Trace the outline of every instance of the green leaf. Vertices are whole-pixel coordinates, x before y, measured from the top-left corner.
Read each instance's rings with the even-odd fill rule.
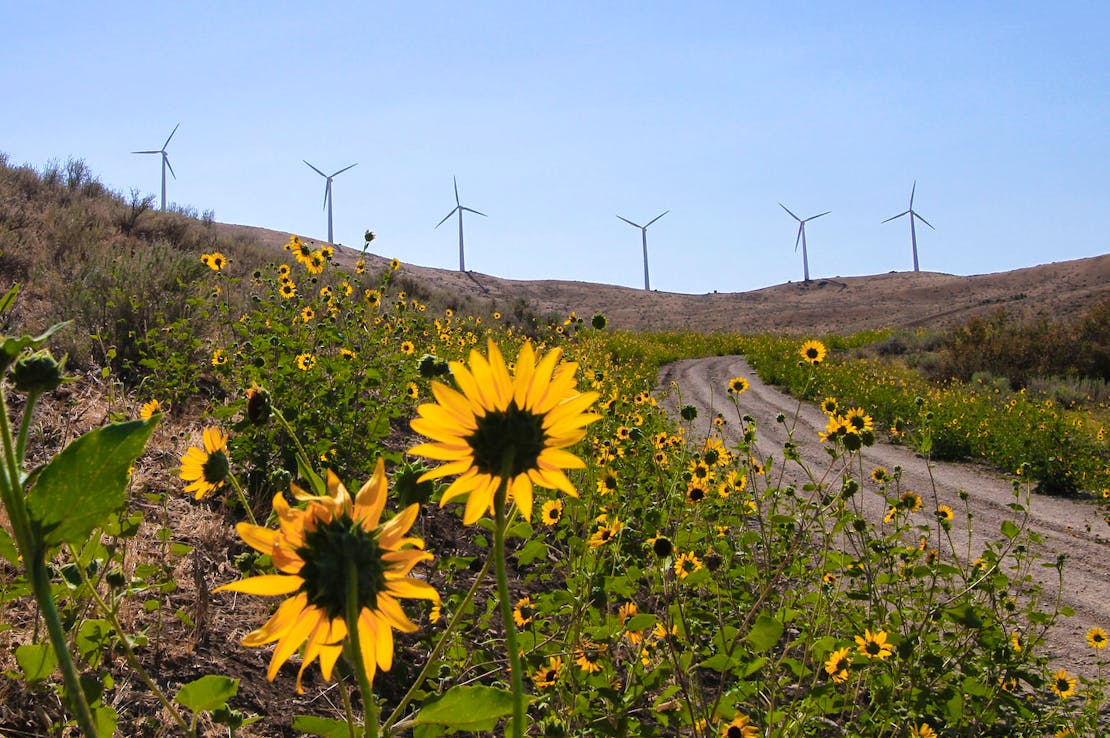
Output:
[[[35,337],[24,335],[19,337],[9,336],[0,340],[0,362],[5,366],[16,359],[24,350],[37,348],[45,343],[53,333],[72,322],[67,321],[52,326],[40,335]],[[6,295],[0,304],[10,305]]]
[[[109,425],[86,433],[64,449],[42,469],[27,498],[27,507],[38,541],[47,548],[63,543],[78,543],[84,541],[92,530],[100,525],[125,503],[129,469],[144,449],[147,440],[157,421],[152,420]]]
[[[25,681],[36,682],[44,679],[52,674],[57,663],[57,658],[55,652],[49,644],[29,644],[18,646],[15,650],[16,661],[23,673]]]
[[[21,285],[17,283],[12,286],[8,291],[0,300],[0,315],[8,311],[14,303],[20,289]]]
[[[18,566],[19,562],[19,553],[12,539],[5,529],[0,528],[0,556],[7,561],[13,566]]]
[[[1020,531],[1019,527],[1013,522],[1009,520],[1004,520],[1001,526],[1001,531],[1007,538],[1012,539],[1018,535]]]
[[[768,615],[760,615],[745,639],[755,652],[767,651],[776,645],[781,637],[785,627],[782,622]]]
[[[442,725],[457,730],[464,730],[472,732],[494,729],[499,719],[512,714],[513,710],[513,697],[510,691],[481,685],[452,687],[441,697],[425,705],[416,716],[414,722],[419,725],[424,724]]]
[[[228,699],[236,695],[240,680],[218,675],[206,675],[182,686],[175,697],[176,701],[194,712],[210,712],[225,707]]]
[[[657,621],[656,615],[652,613],[639,613],[628,619],[624,626],[627,631],[643,631],[655,625]]]
[[[538,539],[532,539],[516,554],[517,563],[522,566],[528,565],[539,559],[546,558],[548,551],[547,545]]]
[[[112,707],[101,703],[97,703],[89,706],[97,727],[97,732],[99,736],[115,736],[118,723],[118,712]]]
[[[114,633],[110,624],[107,620],[99,619],[91,619],[82,623],[77,635],[75,643],[80,656],[94,666],[100,662],[99,654],[106,653],[112,644]]]
[[[350,738],[350,728],[346,722],[334,719],[305,715],[295,715],[292,724],[293,730],[324,738]]]

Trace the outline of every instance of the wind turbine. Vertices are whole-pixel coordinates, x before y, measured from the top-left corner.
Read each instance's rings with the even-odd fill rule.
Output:
[[[163,145],[159,150],[132,151],[133,154],[160,154],[162,159],[161,184],[161,210],[165,212],[166,206],[166,172],[168,168],[172,176],[176,179],[176,176],[169,162],[166,147],[181,124],[179,122],[173,130]]]
[[[451,211],[437,224],[436,229],[445,222],[453,215],[457,212],[458,216],[459,244],[459,271],[465,272],[464,244],[463,233],[463,211],[471,212],[484,217],[488,217],[483,213],[461,205],[458,192],[457,183],[457,179],[453,177],[454,188],[456,201],[456,207]]]
[[[933,226],[913,209],[913,202],[916,185],[916,180],[914,180],[909,203],[909,209],[897,215],[882,221],[884,223],[897,219],[908,214],[910,216],[911,232],[911,238],[913,257],[914,272],[918,272],[919,268],[917,244],[916,239],[915,218],[920,220],[931,228],[935,230]]]
[[[808,283],[810,280],[808,266],[808,258],[805,231],[805,224],[809,221],[821,217],[830,213],[832,211],[828,211],[803,219],[801,219],[780,202],[780,206],[799,223],[798,233],[795,246],[795,251],[797,251],[799,242],[802,246],[804,273],[804,281]]]
[[[668,210],[655,217],[645,225],[639,225],[621,216],[617,215],[619,219],[637,228],[640,228],[642,233],[642,241],[644,268],[644,290],[650,290],[646,229],[651,225],[669,212]]]
[[[333,236],[332,190],[332,182],[333,178],[357,165],[357,163],[348,166],[329,175],[326,174],[305,160],[301,160],[307,165],[316,172],[325,178],[326,181],[324,199],[324,206],[328,212],[328,243],[334,243]]]

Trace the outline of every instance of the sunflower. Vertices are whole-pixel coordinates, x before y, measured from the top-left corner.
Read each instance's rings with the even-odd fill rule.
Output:
[[[737,395],[741,394],[749,389],[750,386],[748,380],[743,377],[735,377],[728,382],[728,389],[729,393]]]
[[[954,511],[948,505],[941,505],[936,508],[935,514],[938,519],[949,522],[954,519]]]
[[[328,681],[348,635],[348,591],[355,590],[360,656],[370,682],[378,668],[390,670],[393,658],[393,629],[410,634],[417,629],[397,602],[401,598],[420,598],[438,603],[440,597],[428,583],[408,576],[417,563],[431,559],[420,538],[405,536],[416,519],[419,504],[412,504],[383,524],[379,524],[388,492],[383,460],[379,459],[373,475],[353,499],[334,473],[327,472],[327,495],[314,497],[293,486],[297,498],[308,503],[304,509],[291,508],[279,492],[272,501],[280,524],[278,531],[241,522],[236,530],[247,544],[270,557],[280,574],[257,576],[217,587],[214,591],[232,591],[263,595],[290,595],[264,625],[248,634],[241,643],[254,647],[277,641],[266,678],[272,682],[282,664],[305,642],[306,646],[295,686],[302,693],[301,679],[306,667],[319,657],[323,676]]]
[[[195,493],[195,499],[200,499],[221,486],[228,477],[230,470],[227,452],[227,435],[217,427],[210,427],[203,431],[203,449],[191,446],[181,460],[179,478],[187,482],[184,492]]]
[[[375,308],[379,307],[381,302],[381,295],[378,290],[366,289],[363,296],[364,301],[368,307]]]
[[[314,355],[310,353],[303,353],[298,355],[295,359],[297,366],[303,371],[311,371],[316,365],[316,359]]]
[[[608,495],[618,490],[618,478],[615,472],[607,468],[597,482],[596,486],[598,493],[602,495]]]
[[[893,655],[893,647],[887,640],[887,633],[883,631],[872,632],[866,628],[864,636],[855,636],[855,640],[858,646],[858,652],[868,658],[884,659]]]
[[[322,273],[326,264],[326,258],[318,250],[308,255],[303,261],[306,268],[312,275],[317,275]]]
[[[400,346],[400,350],[403,354],[407,355],[411,355],[415,353],[415,348],[414,344],[410,341],[407,340],[402,342]]]
[[[849,674],[849,669],[851,662],[848,648],[842,648],[831,652],[823,667],[834,683],[841,683],[847,681]]]
[[[517,627],[522,627],[532,622],[535,614],[535,610],[531,602],[530,597],[525,597],[518,600],[513,610],[513,618]]]
[[[155,399],[152,399],[142,405],[140,409],[140,418],[145,421],[150,419],[154,414],[162,412],[162,406],[159,400]]]
[[[339,351],[340,356],[347,360],[352,361],[358,357],[357,352],[345,347],[341,347]]]
[[[541,523],[552,526],[558,523],[562,516],[563,504],[561,500],[557,499],[553,499],[544,503],[541,508]]]
[[[600,662],[605,650],[605,645],[588,642],[580,648],[576,649],[575,654],[575,660],[577,665],[584,671],[588,673],[595,673],[599,671],[603,668]]]
[[[278,274],[279,280],[283,281],[289,278],[291,273],[291,269],[289,265],[282,263],[278,268]]]
[[[811,340],[804,343],[800,349],[799,353],[803,360],[808,363],[815,366],[823,362],[827,352],[826,347],[820,342],[815,340]]]
[[[729,723],[721,725],[719,735],[722,738],[757,738],[759,734],[758,729],[750,723],[750,718],[746,715],[737,713]]]
[[[839,405],[837,399],[833,397],[826,397],[821,404],[821,408],[824,413],[828,415],[836,415],[839,409]]]
[[[917,512],[922,509],[923,503],[922,498],[916,493],[912,491],[904,491],[899,498],[899,507],[910,512]]]
[[[597,548],[611,541],[619,532],[624,526],[615,515],[610,521],[604,514],[600,519],[599,526],[595,532],[588,541],[588,545],[592,548]]]
[[[911,727],[910,732],[910,738],[936,738],[938,734],[933,729],[928,723],[922,722],[921,724],[915,727]]]
[[[846,424],[858,432],[867,431],[873,431],[873,419],[861,408],[851,408],[844,417]]]
[[[679,555],[674,563],[674,570],[680,579],[684,579],[702,568],[702,564],[694,552],[687,552]]]
[[[870,476],[872,480],[877,484],[885,484],[890,478],[889,472],[885,467],[877,466],[872,469]]]
[[[212,366],[217,367],[227,364],[228,359],[223,349],[218,348],[213,350],[210,362]]]
[[[469,364],[453,361],[449,363],[459,391],[435,381],[430,384],[437,403],[420,404],[410,427],[434,441],[411,448],[413,454],[448,462],[422,475],[420,481],[460,474],[444,493],[440,505],[468,494],[463,524],[474,524],[485,511],[493,509],[495,493],[504,485],[506,505],[514,499],[526,519],[531,519],[533,484],[563,491],[576,498],[577,492],[562,470],[586,466],[578,457],[564,450],[585,438],[585,427],[601,417],[586,411],[599,395],[595,392],[578,393],[575,384],[576,362],[560,362],[562,352],[555,347],[539,360],[530,343],[522,345],[512,376],[495,342],[488,341],[488,360],[472,349]]]
[[[304,323],[308,323],[312,321],[315,317],[315,311],[309,306],[305,306],[301,312],[301,318]]]
[[[1085,638],[1088,645],[1092,648],[1100,650],[1106,648],[1108,639],[1106,631],[1099,627],[1093,627],[1087,631]]]
[[[289,299],[296,296],[297,292],[295,283],[291,280],[287,279],[282,281],[279,290],[280,296],[285,299]]]
[[[538,689],[544,688],[554,685],[562,668],[563,663],[561,658],[557,656],[552,656],[546,665],[539,668],[531,677],[534,685]]]
[[[356,261],[355,266],[355,272],[360,275],[366,272],[366,265],[365,260],[360,258]]]
[[[1071,676],[1066,670],[1057,670],[1052,674],[1051,691],[1064,700],[1075,693],[1077,682],[1076,678]]]

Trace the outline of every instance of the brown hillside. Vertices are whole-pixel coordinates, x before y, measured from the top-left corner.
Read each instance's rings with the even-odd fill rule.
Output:
[[[696,329],[706,331],[825,333],[832,332],[847,334],[867,329],[890,328],[943,327],[1003,309],[1032,318],[1067,318],[1079,316],[1094,304],[1110,297],[1110,253],[1093,257],[986,275],[963,276],[926,272],[898,272],[869,276],[814,280],[809,283],[789,283],[743,293],[678,294],[583,282],[546,280],[530,281],[504,279],[472,271],[465,273],[404,264],[402,271],[430,287],[503,310],[523,299],[537,312],[564,315],[572,311],[587,319],[596,312],[606,314],[612,327],[634,330]],[[253,227],[221,225],[227,235],[238,235],[280,248],[290,234]],[[354,260],[355,252],[340,249],[341,258]]]

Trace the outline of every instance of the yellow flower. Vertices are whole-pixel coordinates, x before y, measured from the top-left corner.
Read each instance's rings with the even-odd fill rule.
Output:
[[[280,295],[284,299],[289,299],[296,296],[296,284],[291,280],[282,280],[279,290]]]
[[[364,259],[361,258],[356,261],[355,266],[355,270],[356,274],[363,274],[366,270],[366,264]]]
[[[310,353],[303,353],[298,355],[295,360],[298,367],[303,371],[310,371],[316,366],[316,359],[314,355]]]
[[[911,727],[910,734],[910,738],[936,738],[937,734],[928,723],[922,723],[915,727]]]
[[[1064,700],[1075,693],[1077,682],[1076,678],[1071,676],[1066,670],[1056,670],[1052,676],[1051,691]]]
[[[595,673],[599,671],[603,668],[600,661],[605,649],[604,645],[588,642],[583,647],[576,649],[575,654],[576,664],[584,671],[588,673]]]
[[[799,353],[804,361],[816,366],[823,361],[827,353],[826,348],[821,342],[815,340],[811,340],[804,343],[800,349]]]
[[[748,390],[750,386],[748,380],[742,377],[735,377],[729,381],[728,388],[729,393],[738,395]]]
[[[821,404],[822,411],[828,415],[835,415],[838,413],[839,407],[838,401],[833,397],[826,397]]]
[[[541,508],[541,521],[546,525],[554,525],[558,523],[562,516],[563,504],[561,500],[557,499],[553,499],[544,503]]]
[[[315,318],[315,313],[313,309],[309,306],[305,306],[301,312],[301,317],[303,322],[307,323],[311,321]]]
[[[679,555],[674,564],[674,570],[676,574],[680,579],[684,579],[702,568],[702,564],[694,552],[687,552]]]
[[[1093,627],[1087,631],[1085,638],[1090,647],[1096,649],[1106,649],[1108,640],[1106,631],[1099,627]]]
[[[759,732],[757,728],[750,724],[750,718],[746,715],[737,713],[729,723],[721,725],[719,734],[720,738],[758,738]]]
[[[840,683],[844,682],[848,679],[851,662],[848,648],[842,648],[832,652],[824,664],[824,668],[831,678],[833,682]]]
[[[406,355],[412,355],[415,350],[414,344],[410,341],[405,341],[401,342],[400,348],[401,352]]]
[[[140,418],[143,420],[148,420],[156,413],[162,412],[162,406],[159,400],[155,399],[151,399],[151,400],[143,404],[140,409]]]
[[[213,350],[211,357],[211,365],[217,367],[225,365],[228,360],[223,349],[218,348]]]
[[[225,268],[228,262],[226,257],[221,252],[214,252],[210,254],[202,254],[201,261],[212,270],[218,272]]]
[[[858,646],[858,652],[868,658],[884,659],[893,655],[893,646],[887,642],[887,633],[884,631],[879,631],[872,633],[869,629],[865,629],[865,636],[855,636],[855,640]]]
[[[618,490],[618,479],[616,473],[609,469],[606,469],[598,480],[596,487],[599,494],[603,495],[607,495]]]
[[[540,689],[554,685],[562,668],[563,663],[561,658],[557,656],[553,656],[549,660],[547,664],[534,672],[531,678],[536,688]]]
[[[390,267],[391,271],[395,271],[399,269],[401,264],[398,258],[393,258],[390,263]]]
[[[954,512],[949,506],[943,505],[939,505],[935,513],[935,515],[940,519],[946,521],[952,521],[954,518]]]
[[[601,516],[601,521],[598,528],[588,541],[588,545],[592,548],[597,548],[607,543],[617,536],[623,525],[615,515],[612,520],[608,521],[606,516]]]
[[[524,597],[517,601],[513,611],[513,619],[517,627],[522,627],[532,622],[535,612],[531,602],[530,597]]]
[[[410,427],[433,441],[415,446],[409,453],[448,462],[422,475],[419,482],[459,474],[443,495],[441,505],[468,494],[463,520],[469,526],[493,507],[495,493],[505,484],[505,504],[514,499],[526,520],[532,517],[533,484],[563,491],[576,498],[577,492],[562,470],[585,467],[578,457],[565,450],[585,437],[587,426],[601,417],[586,411],[598,397],[596,392],[579,393],[575,386],[576,362],[559,363],[562,355],[557,347],[539,359],[528,342],[520,350],[512,376],[496,344],[491,339],[488,345],[488,360],[472,349],[469,364],[453,361],[449,364],[459,391],[433,380],[431,388],[437,402],[420,405]]]
[[[266,677],[272,682],[281,666],[305,643],[304,652],[295,687],[302,694],[301,679],[306,668],[319,657],[322,674],[327,681],[351,631],[347,617],[348,593],[353,585],[362,663],[371,682],[378,668],[389,671],[393,658],[393,630],[409,633],[418,630],[401,608],[399,598],[419,598],[439,603],[439,596],[429,584],[408,575],[416,564],[433,556],[422,550],[423,540],[406,535],[416,519],[419,505],[414,503],[381,525],[387,490],[384,462],[379,459],[374,474],[353,499],[334,473],[327,472],[327,495],[311,496],[293,486],[297,499],[308,503],[304,509],[291,508],[279,492],[272,501],[279,523],[278,531],[241,522],[236,529],[246,544],[271,557],[278,574],[256,576],[217,587],[214,591],[233,591],[259,595],[290,595],[264,625],[248,634],[241,643],[247,646],[258,646],[277,641]]]
[[[185,488],[186,493],[195,493],[195,499],[200,499],[221,486],[229,475],[230,469],[227,453],[227,435],[217,427],[210,427],[203,431],[203,449],[191,446],[181,460],[179,478],[188,483]]]

